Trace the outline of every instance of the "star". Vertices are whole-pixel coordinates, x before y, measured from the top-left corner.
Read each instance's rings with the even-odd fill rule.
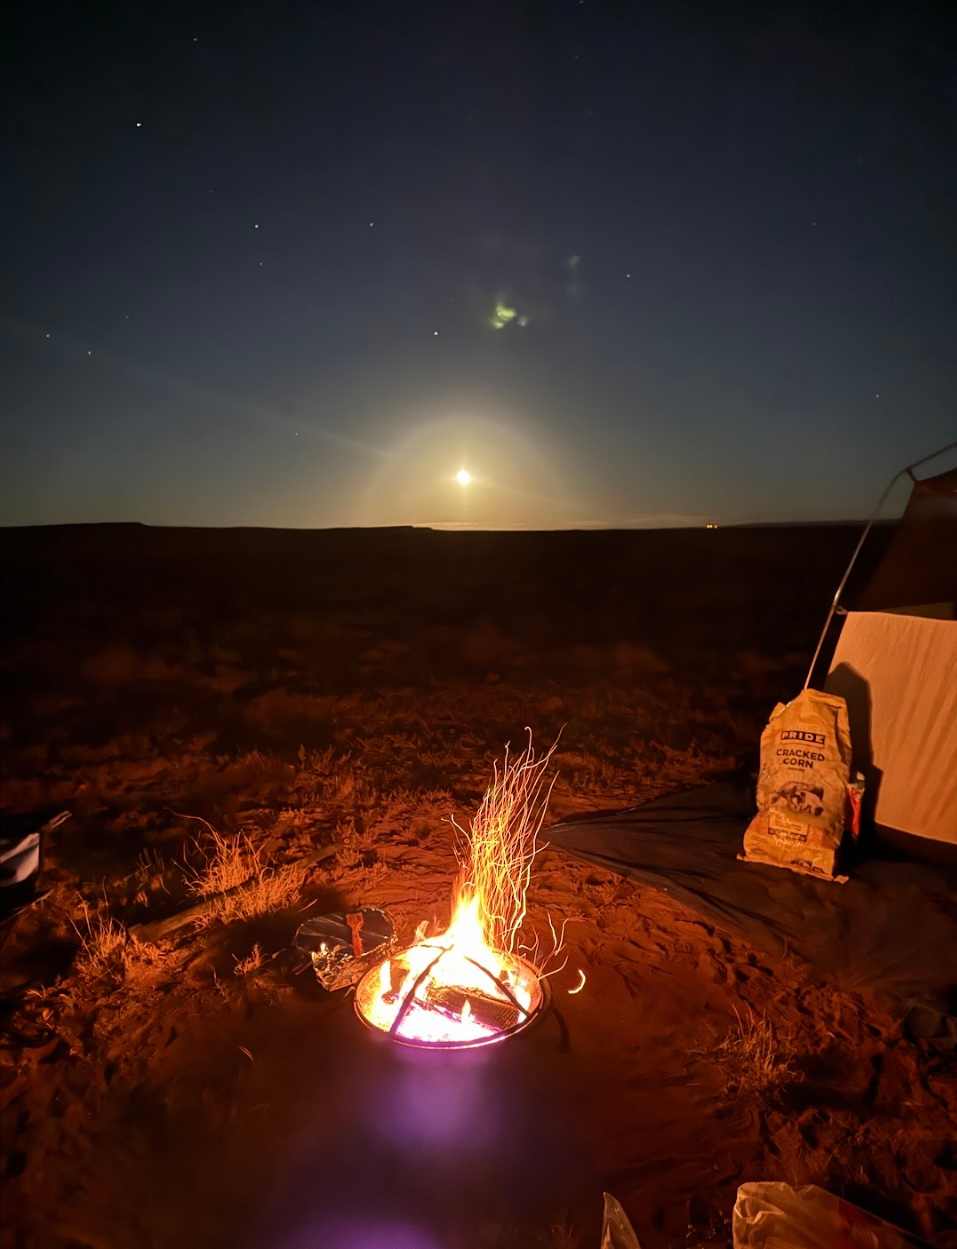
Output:
[[[136,128],[142,128],[142,122],[138,121],[135,124]]]
[[[88,357],[92,357],[93,353],[93,351],[92,350],[88,350],[87,353]]]
[[[51,333],[46,331],[45,336],[46,340],[51,338]]]
[[[439,336],[439,332],[438,330],[434,330],[432,335],[436,337]]]
[[[375,226],[375,221],[371,219],[368,223],[369,228],[374,228]]]
[[[630,279],[631,278],[631,274],[630,272],[626,272],[625,277],[626,275],[626,279]]]
[[[260,225],[257,221],[253,226],[254,230],[258,230],[260,227]]]

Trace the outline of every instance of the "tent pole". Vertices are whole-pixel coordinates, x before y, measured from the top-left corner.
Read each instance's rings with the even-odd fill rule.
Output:
[[[904,467],[895,474],[886,487],[863,530],[845,571],[835,591],[825,623],[819,637],[803,688],[809,688],[827,634],[838,608],[839,602],[858,557],[871,530],[879,517],[885,503],[893,488],[903,475],[913,475],[913,470],[925,464],[950,450],[957,449],[957,441],[953,441],[930,454]]]

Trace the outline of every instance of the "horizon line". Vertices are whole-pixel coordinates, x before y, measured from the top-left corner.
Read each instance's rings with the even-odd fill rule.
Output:
[[[675,531],[744,528],[833,527],[865,525],[868,519],[861,517],[839,517],[833,518],[771,520],[767,519],[739,520],[723,522],[716,520],[656,524],[635,522],[607,523],[584,522],[576,524],[539,526],[527,525],[486,525],[468,522],[399,522],[380,524],[303,525],[263,524],[176,524],[135,520],[109,521],[72,521],[0,523],[0,530],[8,531],[49,529],[144,528],[160,530],[263,531],[313,533],[411,530],[454,533],[538,533]],[[899,517],[890,516],[879,519],[878,524],[895,522]]]

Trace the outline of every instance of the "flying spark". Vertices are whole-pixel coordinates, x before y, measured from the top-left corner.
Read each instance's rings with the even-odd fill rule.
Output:
[[[583,970],[579,968],[578,970],[578,974],[580,978],[579,982],[575,988],[567,990],[569,995],[576,995],[584,988],[586,981],[586,976]]]

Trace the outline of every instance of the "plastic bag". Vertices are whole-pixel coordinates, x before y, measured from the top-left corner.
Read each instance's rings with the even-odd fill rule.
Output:
[[[753,1182],[739,1186],[733,1214],[732,1231],[734,1249],[910,1249],[923,1243],[919,1240],[815,1185],[794,1188],[783,1182]]]
[[[630,1222],[617,1199],[607,1192],[604,1195],[603,1229],[600,1249],[640,1249],[639,1242]]]

